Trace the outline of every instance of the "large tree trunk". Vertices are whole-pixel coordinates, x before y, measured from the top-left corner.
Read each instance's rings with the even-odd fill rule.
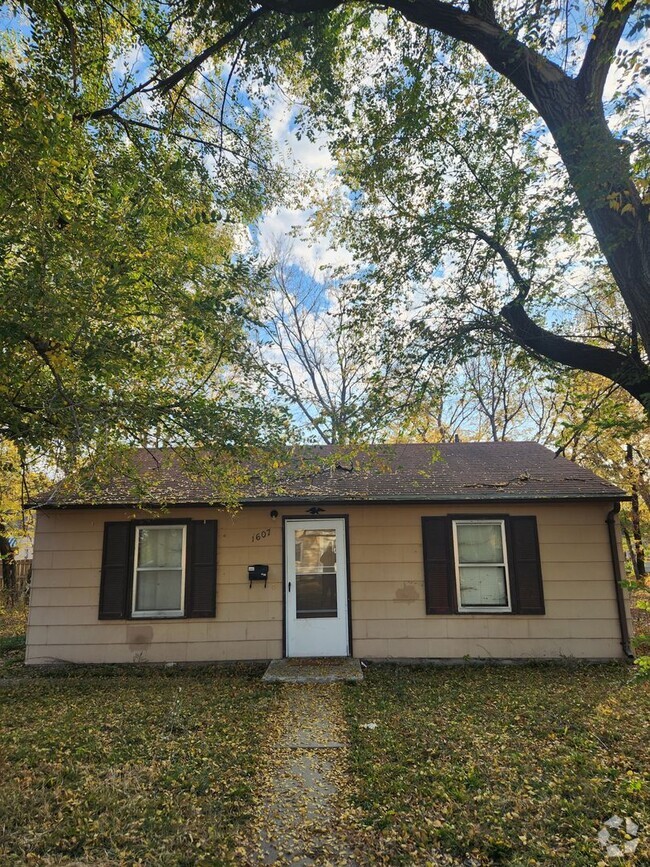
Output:
[[[589,91],[586,80],[569,78],[558,68],[536,55],[513,45],[511,53],[504,53],[502,44],[498,52],[482,51],[495,70],[506,76],[538,110],[551,132],[574,189],[629,312],[633,328],[638,334],[646,354],[650,351],[650,207],[644,203],[632,180],[629,158],[624,142],[617,140],[607,125],[600,96]],[[559,345],[560,337],[545,331],[543,340],[523,311],[504,308],[505,317],[511,324],[520,343],[549,358],[579,369],[600,373],[621,385],[640,401],[650,416],[650,368],[638,352],[629,353],[622,364],[600,357],[596,367],[590,366],[587,352],[567,353],[569,342]],[[572,350],[581,345],[573,341]]]
[[[594,84],[594,74],[570,78],[558,67],[495,27],[488,37],[487,30],[491,25],[483,21],[483,37],[467,39],[477,47],[495,70],[509,79],[537,110],[548,126],[566,168],[574,190],[591,226],[647,352],[650,348],[650,208],[642,202],[639,192],[632,181],[630,163],[625,143],[615,138],[606,122],[601,97],[604,80]],[[606,72],[608,65],[604,56],[596,60]],[[498,32],[502,38],[494,38]]]
[[[533,50],[498,25],[491,0],[470,4],[470,13],[442,0],[388,0],[387,5],[392,6],[412,22],[438,31],[475,47],[496,71],[509,79],[538,111],[547,124],[558,148],[577,196],[592,227],[646,350],[650,351],[650,208],[644,203],[632,181],[629,158],[622,143],[613,136],[607,125],[602,104],[602,95],[611,59],[635,3],[631,0],[624,4],[608,1],[603,8],[600,20],[588,44],[580,74],[572,79],[558,66]],[[330,8],[338,4],[332,0],[264,0],[269,5],[285,10],[311,7]]]
[[[607,125],[600,105],[592,107],[577,82],[565,78],[562,87],[553,87],[548,95],[538,94],[540,112],[548,124],[568,173],[573,187],[606,259],[646,350],[650,350],[650,227],[648,206],[644,204],[631,179],[629,160],[625,153],[625,145],[613,136]]]

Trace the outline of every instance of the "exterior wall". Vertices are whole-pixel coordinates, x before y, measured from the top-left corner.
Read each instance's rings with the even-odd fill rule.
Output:
[[[322,516],[348,514],[353,655],[368,658],[561,658],[621,658],[622,652],[606,519],[610,506],[606,503],[538,505],[420,506],[355,505],[327,508]],[[151,513],[113,509],[43,510],[38,514],[26,662],[170,662],[267,659],[282,656],[283,611],[282,606],[282,515],[306,517],[306,507],[278,508],[279,518],[270,519],[271,505],[246,508],[234,516],[212,508],[167,509],[164,518],[218,518],[217,618],[213,619],[98,621],[98,607],[104,521],[152,517]],[[546,608],[546,616],[471,614],[443,616],[425,614],[421,527],[422,515],[473,514],[537,515]],[[262,562],[270,566],[268,586],[256,582],[249,588],[247,565]],[[253,541],[254,534],[270,528],[269,538]]]

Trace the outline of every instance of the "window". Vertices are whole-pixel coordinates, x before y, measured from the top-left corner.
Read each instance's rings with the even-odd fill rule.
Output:
[[[184,615],[185,568],[186,555],[186,525],[147,525],[135,527],[135,546],[132,607],[132,617],[175,617]]]
[[[423,559],[426,613],[432,615],[468,614],[545,615],[542,571],[536,517],[532,515],[487,515],[480,518],[475,515],[422,516]]]
[[[456,569],[456,584],[458,604],[458,610],[462,612],[511,611],[511,606],[506,548],[505,522],[501,520],[453,520],[453,540]]]
[[[336,549],[336,529],[295,529],[296,558],[295,563],[296,577],[296,618],[336,618],[338,614],[337,596]]]
[[[217,567],[217,521],[210,519],[195,520],[179,518],[174,521],[110,521],[105,523],[99,598],[99,620],[119,620],[133,618],[214,618],[216,613]]]

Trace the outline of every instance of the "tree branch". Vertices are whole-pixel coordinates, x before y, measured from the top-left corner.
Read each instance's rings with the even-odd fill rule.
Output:
[[[530,281],[523,277],[516,263],[506,248],[492,236],[476,226],[468,226],[469,231],[485,242],[491,249],[499,255],[518,290],[518,293],[513,303],[521,303],[526,300],[530,292],[531,286]]]
[[[178,83],[199,68],[207,60],[236,39],[257,20],[267,14],[266,9],[260,8],[251,13],[214,44],[210,46],[174,73],[158,82],[154,89],[164,95]]]
[[[481,14],[474,14],[443,0],[386,0],[382,5],[398,12],[411,22],[442,33],[472,46],[479,50],[494,69],[504,75],[544,114],[540,90],[544,83],[568,84],[573,82],[560,67],[526,45],[510,33],[489,19],[488,0],[480,4]],[[286,15],[329,11],[346,4],[346,0],[261,0],[262,7]]]
[[[620,40],[627,22],[636,4],[636,0],[607,0],[604,9],[587,47],[583,61],[577,80],[581,86],[586,97],[595,103],[599,103],[602,99],[605,83],[616,48]]]
[[[196,144],[212,150],[229,153],[236,156],[236,152],[221,143],[211,142],[198,136],[193,136],[174,130],[169,130],[157,125],[148,122],[125,117],[116,111],[111,111],[110,116],[114,118],[125,130],[128,134],[129,127],[133,126],[173,137]],[[245,158],[259,169],[263,171],[268,171],[268,167],[264,165],[248,154]]]
[[[75,120],[88,120],[99,119],[111,116],[115,117],[116,110],[135,95],[142,93],[159,93],[163,95],[199,68],[211,57],[234,41],[251,25],[260,18],[267,14],[267,10],[260,8],[249,14],[222,37],[173,73],[163,78],[157,73],[139,85],[133,88],[110,106],[90,112],[75,115]]]
[[[77,407],[75,402],[67,390],[61,377],[51,359],[50,354],[54,348],[50,341],[46,341],[25,334],[25,341],[30,344],[49,370],[55,382],[57,390],[71,413],[77,435],[78,441],[81,442],[81,430],[77,414]]]
[[[647,408],[650,407],[650,372],[645,365],[636,363],[631,357],[618,351],[571,340],[542,328],[528,315],[521,302],[515,299],[504,306],[500,312],[511,328],[515,340],[522,346],[529,349],[546,358],[572,368],[596,373],[620,385]]]
[[[72,21],[66,12],[60,0],[53,0],[54,4],[56,8],[62,23],[67,32],[70,46],[70,56],[72,71],[72,77],[73,89],[76,93],[78,80],[77,55],[77,41],[76,32]]]
[[[522,346],[529,349],[544,357],[575,369],[586,370],[602,375],[623,387],[646,407],[650,406],[650,371],[640,358],[633,355],[583,342],[573,341],[544,329],[532,320],[522,305],[530,294],[531,284],[522,274],[510,253],[500,242],[483,230],[474,226],[465,227],[483,241],[500,257],[517,288],[517,295],[501,309],[500,314],[511,327],[515,340]]]

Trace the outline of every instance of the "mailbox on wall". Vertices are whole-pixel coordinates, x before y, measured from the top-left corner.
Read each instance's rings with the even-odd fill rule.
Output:
[[[264,581],[265,587],[266,587],[268,576],[268,565],[257,564],[248,566],[248,572],[249,586],[252,587],[253,581]]]

